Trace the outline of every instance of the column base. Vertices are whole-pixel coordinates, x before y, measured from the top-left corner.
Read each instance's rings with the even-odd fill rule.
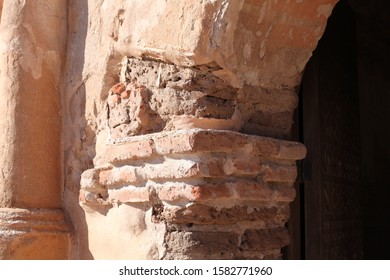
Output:
[[[62,210],[58,209],[31,209],[9,208],[0,208],[0,259],[17,260],[26,259],[38,259],[42,260],[49,259],[67,259],[70,245],[70,233]]]

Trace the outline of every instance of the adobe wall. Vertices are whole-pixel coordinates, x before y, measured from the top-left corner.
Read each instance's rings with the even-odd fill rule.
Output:
[[[293,111],[298,102],[296,92],[305,65],[324,30],[326,21],[336,1],[192,1],[70,1],[68,55],[63,103],[65,190],[64,200],[66,212],[73,224],[74,242],[71,258],[165,258],[281,258],[280,249],[288,244],[289,238],[285,226],[289,216],[289,204],[295,197],[293,185],[296,175],[295,161],[304,157],[305,149],[299,144],[275,139],[289,139]],[[79,207],[80,177],[81,181],[80,201],[83,208]]]

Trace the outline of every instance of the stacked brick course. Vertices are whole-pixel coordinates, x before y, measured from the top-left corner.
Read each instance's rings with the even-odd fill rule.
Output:
[[[195,129],[169,132],[164,132],[132,137],[120,140],[113,140],[102,155],[96,158],[96,167],[83,173],[80,198],[83,204],[93,208],[108,207],[124,203],[131,205],[141,204],[152,209],[152,222],[165,224],[165,232],[161,241],[166,251],[160,253],[161,259],[187,259],[276,258],[280,258],[280,249],[288,244],[288,235],[285,224],[289,216],[289,203],[296,197],[293,186],[296,176],[295,160],[305,157],[305,149],[302,144],[256,136],[252,136],[230,131]]]

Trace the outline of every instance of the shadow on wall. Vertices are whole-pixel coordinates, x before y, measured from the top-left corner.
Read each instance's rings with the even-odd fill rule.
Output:
[[[86,94],[85,83],[89,77],[85,72],[85,56],[86,42],[88,27],[88,1],[75,1],[71,0],[69,3],[68,18],[68,33],[67,62],[65,66],[64,84],[62,97],[64,160],[64,196],[63,200],[66,216],[72,230],[72,245],[69,259],[94,259],[89,249],[88,230],[85,213],[78,203],[81,173],[92,166],[92,160],[95,154],[94,147],[94,137],[88,139],[87,135],[95,135],[92,133],[88,133],[87,121],[85,117],[86,103]]]

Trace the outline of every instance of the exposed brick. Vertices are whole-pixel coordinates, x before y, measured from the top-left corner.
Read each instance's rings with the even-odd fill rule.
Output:
[[[139,169],[139,173],[143,176],[145,180],[150,179],[150,180],[169,179],[178,179],[189,178],[199,176],[201,176],[201,172],[199,166],[199,164],[189,160],[167,160],[160,164],[151,164]]]
[[[115,187],[123,185],[140,183],[149,180],[159,180],[178,179],[189,178],[202,175],[198,164],[190,161],[183,160],[169,160],[158,164],[146,164],[143,166],[124,166],[101,171],[99,175],[99,183],[108,187]]]
[[[295,164],[288,165],[268,164],[263,164],[261,168],[262,180],[265,182],[293,182],[296,180],[297,174],[297,169]]]
[[[150,193],[148,188],[142,187],[139,188],[135,187],[126,187],[128,188],[124,188],[116,190],[110,190],[108,199],[110,202],[131,203],[140,203],[149,202],[150,200]]]
[[[161,137],[158,137],[154,139],[155,147],[158,154],[162,154],[162,155],[178,153],[184,153],[192,151],[192,149],[191,145],[189,141],[189,134],[183,134],[179,133],[181,134],[168,134]]]
[[[272,229],[263,229],[259,230],[249,229],[245,231],[241,238],[241,243],[240,248],[247,250],[254,250],[263,251],[281,248],[289,244],[289,239],[288,230],[285,228],[276,228]]]
[[[135,183],[140,181],[140,179],[136,172],[136,168],[132,166],[126,166],[119,168],[115,168],[108,170],[104,170],[100,172],[99,177],[99,181],[102,185],[111,186],[109,187],[125,184]]]
[[[241,149],[247,144],[254,142],[259,147],[258,152],[265,155],[277,155],[278,151],[278,147],[275,141],[279,141],[268,138],[256,136],[251,136],[231,131],[205,130],[190,130],[186,133],[174,134],[164,134],[164,136],[154,139],[156,145],[156,149],[159,154],[184,153],[193,152],[204,152],[211,151],[215,152],[219,151],[234,150]]]
[[[259,174],[261,171],[261,164],[259,159],[253,158],[247,158],[243,159],[233,159],[232,162],[234,169],[234,174],[247,175],[252,175]]]
[[[134,141],[117,144],[112,144],[108,145],[104,152],[102,156],[98,157],[95,163],[97,166],[102,165],[108,163],[125,162],[131,160],[142,158],[147,158],[153,156],[153,143],[147,139],[143,139],[138,141]]]
[[[194,203],[186,207],[172,206],[174,207],[165,206],[161,216],[166,222],[179,224],[218,225],[223,225],[236,224],[240,222],[249,222],[256,223],[261,222],[266,227],[275,227],[275,225],[283,225],[288,219],[290,211],[287,204],[269,207],[261,206],[255,208],[243,205],[238,205],[228,208],[220,208],[212,207],[207,205]]]
[[[225,163],[225,160],[223,159],[214,159],[216,158],[209,160],[200,163],[200,169],[205,177],[216,177],[225,176],[226,174],[223,167]]]
[[[212,151],[231,150],[241,148],[245,146],[248,142],[248,139],[246,135],[230,131],[219,131],[215,130],[211,131],[203,131],[196,132],[190,139],[192,147],[194,151]]]
[[[295,197],[295,189],[291,186],[270,186],[266,184],[261,184],[256,182],[244,180],[238,180],[234,183],[230,183],[230,187],[233,184],[238,198],[243,200],[264,201],[272,201],[281,202],[292,201]]]
[[[175,231],[167,234],[165,241],[170,253],[165,258],[173,257],[177,254],[181,254],[185,255],[190,259],[231,259],[239,253],[238,242],[238,234],[231,232],[181,232]]]
[[[205,154],[198,165],[200,171],[195,175],[203,177],[222,177],[235,175],[236,176],[254,175],[258,175],[262,170],[260,159],[254,158],[232,158],[226,159],[226,154],[223,154],[223,158],[219,158],[214,155]],[[207,158],[211,156],[211,159]]]
[[[282,202],[291,201],[295,198],[295,191],[292,186],[270,186],[253,181],[247,180],[238,180],[235,182],[228,182],[217,184],[193,185],[189,184],[171,185],[165,185],[159,189],[158,195],[161,200],[169,202],[188,201],[190,202],[195,201],[199,202],[211,200],[224,199],[236,199],[252,201],[278,201]]]
[[[306,155],[306,149],[304,145],[300,143],[274,139],[270,138],[261,137],[255,136],[251,136],[254,142],[255,150],[256,154],[275,158],[279,159],[296,160],[303,159]]]
[[[165,186],[160,189],[158,193],[159,198],[164,201],[170,202],[187,201],[204,201],[212,199],[233,197],[229,187],[225,185],[213,186],[200,186],[186,185],[184,184],[179,186]]]
[[[273,190],[272,200],[280,202],[291,202],[295,199],[296,193],[295,189],[294,188],[292,183],[291,186],[279,186],[281,185],[271,187]]]
[[[280,148],[279,153],[276,158],[285,159],[296,160],[300,160],[306,157],[306,152],[307,152],[306,148],[303,144],[296,142],[281,141],[280,144]]]
[[[108,145],[103,156],[99,157],[96,162],[97,165],[107,163],[111,163],[135,159],[152,157],[154,148],[156,153],[161,155],[194,153],[199,152],[214,152],[223,151],[230,152],[235,151],[252,146],[253,150],[253,155],[283,159],[294,160],[304,158],[306,150],[302,144],[263,137],[257,136],[251,136],[230,131],[204,130],[188,130],[185,132],[171,132],[155,134],[150,134],[149,137],[142,137],[126,142]]]
[[[271,190],[267,185],[258,183],[257,182],[247,181],[240,181],[233,183],[229,183],[234,189],[237,194],[237,197],[241,199],[251,200],[262,201],[270,201],[273,194],[272,188]]]
[[[251,143],[254,147],[254,153],[259,155],[284,159],[300,159],[304,157],[306,153],[305,147],[299,143],[286,141],[251,135],[251,136],[235,132],[229,131],[205,130],[198,130],[196,131],[192,131],[188,136],[188,141],[185,141],[187,150],[190,147],[192,152],[203,151],[212,151],[233,150],[242,148],[246,145]]]
[[[172,174],[177,174],[175,178],[188,178],[192,176],[197,177],[218,177],[230,175],[256,175],[260,173],[261,169],[260,160],[240,159],[226,159],[226,154],[221,155],[222,158],[215,156],[217,155],[204,154],[199,159],[200,162],[195,164],[183,174],[185,167],[180,165],[179,161],[177,166],[172,166],[171,171]],[[172,172],[175,170],[179,172]]]
[[[269,138],[257,137],[252,137],[252,139],[254,143],[254,152],[258,155],[270,157],[278,155],[279,151],[279,147],[278,142],[273,139]]]
[[[206,155],[200,159],[200,163],[184,159],[167,159],[151,164],[146,163],[142,166],[132,166],[130,165],[103,170],[99,174],[99,184],[109,187],[112,187],[129,184],[134,184],[151,180],[162,180],[183,179],[196,177],[200,178],[215,177],[256,175],[261,175],[264,182],[294,182],[297,174],[295,165],[280,165],[272,163],[261,164],[261,160],[254,158],[245,159],[237,158],[230,159],[220,158],[214,158],[208,159],[209,155]]]

